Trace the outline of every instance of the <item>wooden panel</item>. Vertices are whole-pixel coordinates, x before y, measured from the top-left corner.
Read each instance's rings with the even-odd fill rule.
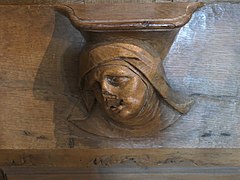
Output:
[[[0,48],[1,54],[0,68],[1,100],[0,106],[1,108],[1,118],[0,122],[2,130],[0,132],[0,148],[54,148],[56,145],[56,134],[60,134],[62,138],[58,138],[64,145],[64,147],[68,147],[68,131],[66,121],[68,111],[62,111],[70,107],[71,103],[76,99],[69,91],[74,91],[71,85],[64,86],[65,81],[62,76],[66,71],[69,75],[64,77],[68,79],[67,83],[71,82],[77,84],[77,77],[69,73],[77,72],[77,66],[65,62],[77,62],[79,51],[81,48],[83,40],[78,32],[70,24],[67,19],[59,18],[56,14],[57,19],[55,22],[55,12],[50,8],[46,7],[12,6],[1,6],[0,30],[1,44]],[[63,70],[61,65],[63,62],[63,58],[66,65]],[[63,32],[68,32],[68,36],[62,37]],[[57,128],[55,128],[55,121],[57,121]],[[57,34],[52,38],[52,33]],[[68,24],[66,29],[65,26],[66,22]],[[75,37],[70,35],[75,33]],[[53,103],[56,99],[57,104]],[[55,110],[58,112],[56,116]]]
[[[7,175],[8,179],[61,179],[66,178],[77,179],[81,178],[94,179],[160,179],[164,178],[165,179],[200,179],[204,178],[211,179],[237,179],[240,175],[240,158],[238,149],[133,149],[86,149],[88,150],[72,149],[58,150],[0,150],[0,165]]]
[[[6,179],[6,175],[2,169],[0,169],[0,180],[5,180]]]
[[[10,180],[33,180],[31,179],[38,180],[43,180],[41,179],[47,180],[51,180],[55,179],[59,180],[70,179],[86,179],[91,180],[102,179],[107,180],[105,179],[113,180],[111,179],[118,180],[125,179],[129,180],[134,179],[138,179],[142,180],[149,179],[162,179],[173,180],[184,179],[188,180],[192,179],[201,180],[201,179],[222,180],[226,179],[230,180],[234,180],[239,178],[240,174],[239,169],[231,167],[227,168],[211,167],[212,168],[206,167],[208,168],[111,168],[105,169],[101,168],[95,169],[88,169],[90,170],[82,169],[77,170],[75,169],[55,169],[51,168],[46,169],[42,168],[17,168],[19,169],[14,168],[6,169],[7,177]]]
[[[182,119],[182,122],[191,122],[194,126],[184,126],[192,132],[191,137],[196,137],[195,142],[192,141],[192,146],[197,141],[204,146],[225,147],[238,147],[239,142],[234,141],[240,139],[239,129],[240,129],[239,113],[240,105],[240,94],[239,90],[240,86],[240,60],[240,39],[238,35],[240,33],[239,22],[239,4],[234,5],[226,3],[221,3],[213,5],[205,6],[193,16],[192,20],[181,30],[168,56],[165,61],[165,69],[170,83],[173,88],[185,93],[194,95],[198,99],[192,112]],[[196,132],[202,132],[202,134],[196,135]],[[190,139],[181,137],[190,141]],[[191,51],[191,57],[189,54]],[[236,138],[231,137],[232,135]]]
[[[117,147],[177,147],[200,148],[212,147],[213,148],[232,147],[239,148],[239,144],[240,136],[239,132],[240,126],[240,118],[239,86],[240,88],[239,75],[240,69],[239,65],[240,53],[239,22],[239,4],[220,3],[220,4],[207,5],[194,14],[191,20],[180,32],[168,56],[165,60],[165,68],[168,80],[173,88],[183,93],[186,93],[195,97],[196,103],[190,112],[170,127],[165,130],[158,138],[152,139],[125,140],[119,141],[108,139],[100,139],[100,137],[83,134],[83,136],[78,138],[74,138],[75,147],[84,147],[83,143],[88,147],[102,147],[101,141],[107,142],[108,148]],[[77,127],[72,130],[78,132]],[[84,138],[86,135],[89,139]]]
[[[114,3],[147,3],[162,2],[171,2],[171,0],[85,0],[84,3],[87,4],[99,4]]]
[[[13,4],[17,5],[30,4],[49,4],[64,3],[84,3],[84,0],[20,0],[22,1],[16,0],[1,0],[0,3],[0,4],[11,5],[9,4],[15,5]]]
[[[145,3],[162,2],[170,2],[173,0],[20,0],[22,1],[16,0],[1,0],[0,4],[19,4],[17,5],[24,4],[49,4],[66,3],[72,3],[79,4],[77,3],[93,4],[98,3],[96,4],[117,3]]]
[[[102,147],[101,140],[109,144],[103,148],[122,147],[120,148],[156,147],[223,148],[240,148],[240,114],[239,75],[240,43],[239,12],[240,4],[221,3],[208,5],[196,12],[192,19],[180,32],[178,37],[165,61],[165,68],[168,80],[173,88],[189,95],[193,94],[196,100],[193,110],[172,126],[164,131],[159,138],[146,140],[125,140],[119,141],[108,139],[103,139],[83,133],[83,137],[75,137],[73,132],[79,130],[67,121],[71,117],[80,117],[78,108],[74,108],[78,100],[78,56],[84,41],[81,35],[66,18],[47,7],[29,6],[0,6],[0,36],[1,40],[0,47],[0,94],[1,98],[0,107],[0,148],[10,148],[14,149],[21,148],[67,148],[72,147],[93,148]]]
[[[207,3],[222,2],[239,2],[239,0],[196,0],[198,1],[194,0],[20,0],[22,1],[16,0],[1,0],[0,4],[4,4],[8,5],[13,4],[17,5],[30,4],[48,4],[67,3],[77,3],[94,4],[98,4],[117,3],[150,3],[167,2],[203,2]]]
[[[1,78],[0,83],[1,87],[0,92],[1,103],[0,104],[0,124],[1,128],[0,135],[0,148],[32,148],[55,147],[54,126],[52,119],[53,102],[40,101],[35,99],[33,95],[33,84],[40,64],[46,48],[51,39],[51,35],[53,31],[53,25],[51,25],[51,20],[47,17],[54,14],[47,8],[42,8],[41,11],[19,7],[11,7],[9,8],[1,7],[0,16],[1,16],[0,21],[1,26],[0,31],[0,35],[1,43],[0,47],[1,51],[0,56],[0,74]],[[10,12],[15,12],[15,14],[20,14],[23,16],[15,16]],[[38,23],[34,23],[36,18],[38,19]],[[49,29],[46,31],[46,26]]]
[[[34,167],[38,168],[42,167],[71,168],[85,168],[124,167],[168,167],[172,166],[179,167],[198,167],[203,166],[207,167],[211,166],[228,167],[240,167],[240,160],[239,149],[196,149],[180,148],[172,149],[163,148],[153,149],[155,148],[147,149],[118,149],[65,149],[43,150],[0,150],[0,167]]]

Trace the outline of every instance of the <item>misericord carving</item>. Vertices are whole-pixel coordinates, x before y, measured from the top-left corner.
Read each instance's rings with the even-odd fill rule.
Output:
[[[116,8],[116,4],[108,8],[114,9],[109,20],[109,14],[101,15],[102,11],[98,12],[87,11],[93,7],[84,5],[72,6],[56,6],[57,10],[68,16],[74,26],[78,28],[83,34],[87,43],[81,54],[80,63],[79,85],[82,91],[82,99],[87,109],[88,115],[85,120],[78,121],[74,121],[75,125],[86,132],[101,136],[112,137],[138,137],[155,136],[159,131],[164,129],[175,122],[181,115],[187,113],[191,107],[193,100],[173,90],[166,81],[164,70],[162,63],[170,48],[181,26],[188,22],[192,13],[202,4],[198,3],[164,3],[164,4],[146,5],[150,12],[153,8],[157,9],[154,15],[146,13],[139,17],[134,17],[139,14],[134,12],[129,17],[125,17],[124,12],[120,12],[121,7]],[[135,10],[131,5],[127,6],[129,10]],[[178,8],[176,13],[172,12]]]

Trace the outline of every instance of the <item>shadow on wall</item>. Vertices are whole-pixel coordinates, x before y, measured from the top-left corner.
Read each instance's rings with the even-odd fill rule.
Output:
[[[40,100],[49,101],[53,101],[54,105],[53,120],[55,124],[55,136],[57,144],[55,145],[58,147],[73,147],[71,140],[68,135],[70,134],[67,121],[68,115],[72,108],[77,103],[79,90],[78,87],[78,70],[79,54],[85,42],[83,38],[79,32],[73,27],[67,18],[56,12],[55,15],[55,26],[51,41],[48,46],[38,70],[35,80],[33,89],[33,93],[36,98]]]

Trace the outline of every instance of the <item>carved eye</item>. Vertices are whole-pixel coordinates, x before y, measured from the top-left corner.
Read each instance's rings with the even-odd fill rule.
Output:
[[[123,76],[106,76],[106,79],[108,83],[109,84],[115,87],[123,86],[128,80],[129,82],[129,77]]]

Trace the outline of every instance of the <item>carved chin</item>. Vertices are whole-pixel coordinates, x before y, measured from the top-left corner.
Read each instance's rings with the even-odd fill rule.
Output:
[[[129,119],[127,118],[131,116],[129,112],[126,112],[126,105],[118,104],[112,104],[109,106],[105,106],[105,109],[108,115],[109,116],[114,120],[118,121],[122,121],[124,119]]]
[[[136,124],[134,123],[137,123],[136,119],[139,112],[142,108],[142,106],[138,104],[140,103],[129,102],[129,100],[127,99],[118,99],[117,96],[104,96],[102,103],[103,106],[107,116],[110,118],[113,123],[124,126],[131,126]],[[137,106],[132,105],[134,104],[137,104]]]
[[[133,110],[129,109],[127,105],[118,105],[120,106],[116,106],[106,107],[106,112],[108,116],[112,119],[112,121],[117,123],[117,124],[121,123],[120,124],[128,126],[134,123],[134,119],[138,113],[139,112],[134,112]]]
[[[107,109],[109,113],[118,114],[122,111],[123,107],[123,105],[118,105],[120,106],[113,106],[107,107]]]

